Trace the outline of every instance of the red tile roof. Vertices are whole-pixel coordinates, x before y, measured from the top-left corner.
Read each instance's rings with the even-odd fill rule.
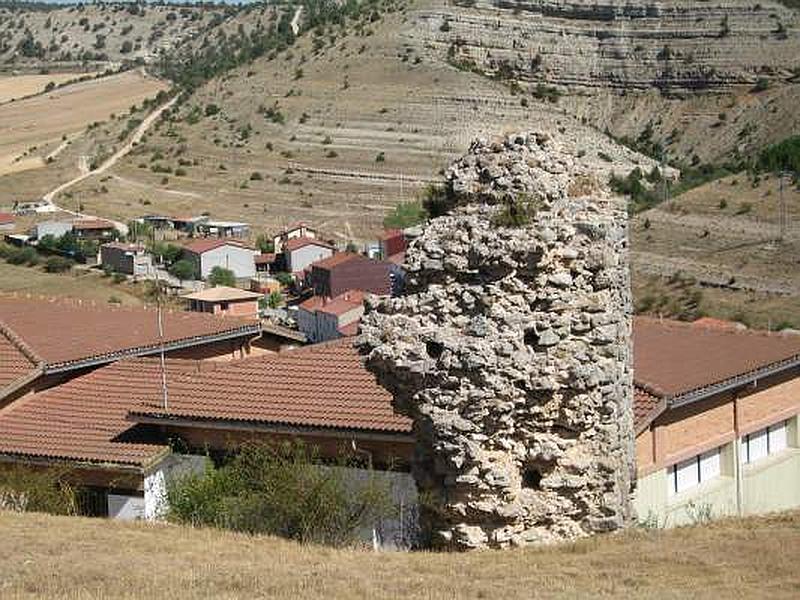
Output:
[[[363,305],[365,293],[359,290],[350,290],[326,302],[316,310],[338,316],[340,316],[358,307]]]
[[[10,213],[0,212],[0,225],[5,225],[12,224],[16,221],[14,215]]]
[[[4,394],[3,390],[10,387],[16,382],[35,372],[39,361],[31,353],[25,352],[24,348],[14,341],[13,334],[7,336],[0,323],[0,399]]]
[[[800,336],[796,335],[742,330],[698,327],[688,323],[644,317],[636,317],[634,327],[634,377],[638,386],[657,396],[678,396],[740,376],[787,360],[800,359]]]
[[[144,467],[169,450],[165,445],[157,442],[140,427],[136,428],[126,419],[128,411],[137,401],[161,399],[160,363],[155,359],[135,359],[115,363],[74,379],[43,392],[28,395],[0,410],[0,453],[20,457],[53,459]],[[195,361],[169,360],[167,364],[168,380],[182,373],[194,373],[198,367]]]
[[[73,301],[0,295],[0,327],[25,345],[45,364],[48,371],[59,370],[75,367],[88,360],[98,363],[108,362],[129,356],[151,354],[159,351],[160,343],[155,309],[101,306]],[[165,311],[163,315],[164,341],[167,346],[196,346],[221,338],[233,338],[253,335],[259,331],[257,320],[188,312]],[[5,362],[0,364],[0,373],[7,372]]]
[[[366,261],[370,260],[362,255],[350,252],[339,252],[329,257],[313,263],[311,264],[311,268],[322,269],[328,270],[337,266],[354,260]]]
[[[411,420],[395,413],[392,406],[392,397],[365,368],[350,339],[314,345],[278,354],[253,358],[219,367],[210,373],[188,377],[175,377],[170,384],[169,410],[164,410],[157,401],[149,401],[132,410],[133,417],[182,418],[197,420],[239,421],[321,428],[336,428],[407,433],[411,431]]]
[[[329,244],[315,238],[305,237],[298,237],[287,240],[284,245],[285,249],[291,252],[302,248],[306,246],[312,245],[332,250],[336,249]]]
[[[183,245],[183,250],[196,254],[202,254],[208,251],[216,249],[224,246],[229,245],[244,249],[255,250],[243,242],[233,239],[215,239],[209,238],[207,239],[197,239]]]

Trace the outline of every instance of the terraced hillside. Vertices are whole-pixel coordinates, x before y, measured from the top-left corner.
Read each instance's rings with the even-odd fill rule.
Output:
[[[320,18],[339,9],[323,2],[278,8],[258,6],[235,12],[183,45],[176,59],[200,73],[222,74],[193,80],[190,90],[130,155],[100,177],[89,177],[61,199],[99,215],[126,219],[146,212],[209,213],[217,217],[243,219],[269,231],[290,220],[305,218],[341,241],[374,237],[385,214],[399,202],[414,199],[475,137],[522,129],[540,129],[569,139],[576,152],[594,158],[600,172],[625,175],[636,166],[648,174],[657,163],[623,144],[686,169],[709,163],[743,163],[764,146],[799,132],[800,13],[778,2],[675,0],[620,2],[614,0],[526,1],[365,0],[349,17]],[[775,223],[775,200],[738,175],[740,184],[725,187],[729,209],[705,209],[706,194],[715,195],[714,183],[637,217],[633,235],[638,289],[656,312],[665,298],[675,305],[667,311],[694,315],[705,312],[733,317],[758,305],[772,307],[781,320],[796,311],[798,248],[793,241],[794,213],[790,214],[790,232],[782,244],[765,245],[760,219]],[[12,190],[24,179],[24,193],[33,196],[52,188],[52,169],[95,158],[119,143],[120,123],[112,122],[90,134],[45,169],[0,180]],[[300,34],[294,44],[253,51],[253,40],[278,22],[285,30],[289,13]],[[220,68],[219,48],[232,53],[228,63]],[[773,317],[762,309],[757,324],[766,326]],[[752,211],[735,214],[742,204],[751,204]],[[258,59],[238,61],[245,50]]]

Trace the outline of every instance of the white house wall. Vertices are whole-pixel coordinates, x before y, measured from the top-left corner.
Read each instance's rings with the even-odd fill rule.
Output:
[[[257,253],[256,251],[232,246],[223,246],[218,248],[204,252],[201,256],[201,277],[204,279],[208,277],[214,267],[217,266],[233,271],[237,278],[247,278],[255,276],[255,265],[254,258]]]
[[[168,508],[167,495],[168,486],[177,478],[193,473],[202,473],[207,469],[208,460],[206,456],[170,454],[145,476],[144,483],[144,519],[152,521],[163,519]]]
[[[296,272],[301,271],[313,263],[332,256],[333,252],[331,249],[318,246],[308,245],[291,252],[289,265],[291,272]]]

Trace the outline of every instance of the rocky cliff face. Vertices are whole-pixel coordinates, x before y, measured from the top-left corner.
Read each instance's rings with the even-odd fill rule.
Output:
[[[452,63],[532,85],[540,82],[584,90],[617,88],[629,91],[655,88],[674,93],[696,90],[724,89],[736,84],[751,85],[760,78],[777,79],[791,78],[800,50],[797,13],[776,2],[677,0],[632,2],[625,0],[461,0],[452,5],[420,10],[407,35],[423,39],[429,48],[447,52]]]
[[[370,368],[394,395],[397,408],[414,420],[417,443],[414,474],[424,499],[423,524],[435,545],[456,548],[499,547],[566,540],[623,527],[632,520],[630,497],[634,480],[630,338],[631,309],[624,202],[610,195],[591,167],[544,133],[515,134],[498,141],[475,141],[468,154],[448,168],[446,214],[432,220],[407,252],[408,286],[405,296],[369,305],[358,343]]]

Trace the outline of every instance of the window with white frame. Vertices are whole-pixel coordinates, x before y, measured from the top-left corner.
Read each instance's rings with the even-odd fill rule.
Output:
[[[787,421],[784,421],[746,435],[741,438],[740,455],[740,460],[742,464],[748,464],[777,453],[787,448]]]
[[[700,484],[720,476],[721,472],[721,449],[717,448],[671,466],[667,470],[669,495],[675,495],[690,489]]]

